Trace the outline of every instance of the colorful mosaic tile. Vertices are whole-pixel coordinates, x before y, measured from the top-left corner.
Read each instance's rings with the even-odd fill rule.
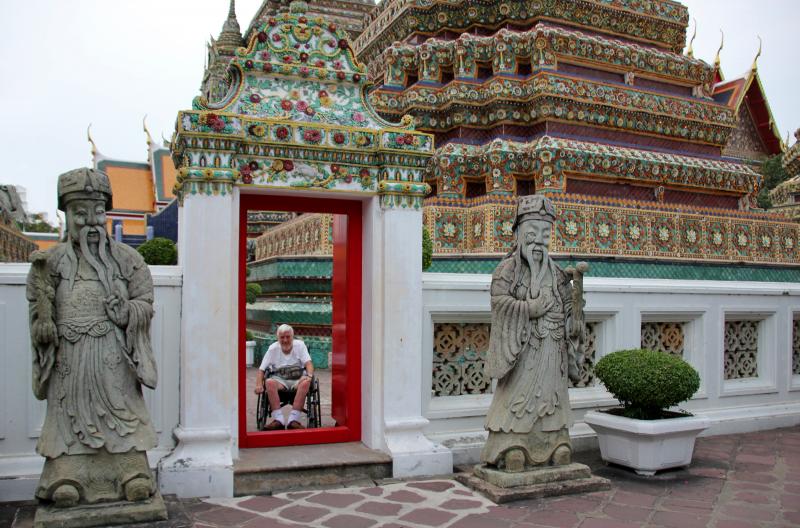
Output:
[[[385,65],[384,87],[405,88],[408,73],[415,73],[418,80],[440,83],[442,68],[452,68],[456,79],[476,79],[479,63],[492,64],[494,74],[503,72],[516,73],[519,63],[529,63],[533,69],[556,69],[559,60],[591,62],[635,72],[649,74],[702,86],[704,95],[710,96],[714,73],[713,66],[690,56],[605,37],[601,35],[542,23],[526,31],[500,30],[493,36],[477,36],[465,32],[456,40],[430,39],[417,46],[396,41],[382,53]]]
[[[529,144],[497,139],[486,145],[480,146],[450,143],[438,150],[426,174],[426,179],[435,180],[439,197],[463,197],[464,178],[490,178],[489,167],[496,166],[505,174],[533,173],[539,192],[560,192],[564,191],[565,173],[589,173],[598,176],[656,184],[669,184],[695,188],[738,193],[742,196],[753,196],[761,184],[762,176],[747,165],[717,160],[657,152],[547,136],[543,136]],[[514,189],[507,183],[502,190],[510,192]],[[487,186],[490,194],[498,190]]]
[[[404,118],[398,125],[386,122],[376,114],[365,98],[366,70],[354,57],[345,31],[319,17],[307,17],[305,2],[293,2],[290,11],[261,20],[252,33],[248,46],[238,49],[229,66],[230,84],[227,95],[217,102],[211,103],[201,96],[193,100],[193,110],[178,113],[176,136],[172,140],[173,157],[180,170],[176,192],[181,200],[186,193],[229,194],[233,185],[345,191],[380,194],[383,207],[419,207],[421,198],[430,190],[421,179],[421,172],[433,151],[433,136],[415,131],[412,118]]]
[[[474,26],[498,28],[506,24],[531,24],[537,20],[565,20],[571,25],[624,36],[678,53],[682,51],[685,43],[688,14],[686,7],[676,3],[657,0],[645,2],[625,2],[618,0],[586,0],[579,2],[571,0],[555,0],[544,2],[473,2],[466,0],[433,1],[429,0],[386,0],[375,15],[375,19],[355,41],[354,46],[359,56],[369,64],[371,76],[382,72],[381,53],[395,42],[404,42],[412,33],[433,34],[445,29],[462,32]]]
[[[673,260],[696,260],[699,256],[708,261],[753,262],[796,264],[797,241],[800,236],[800,225],[781,221],[768,214],[741,214],[732,211],[716,210],[717,216],[686,213],[677,208],[672,212],[669,207],[656,208],[651,203],[627,201],[613,204],[608,200],[576,195],[550,195],[558,213],[551,248],[554,255],[566,254],[588,256],[612,255],[633,258],[667,258]],[[435,205],[447,200],[430,200],[423,210],[424,218],[431,231],[435,255],[468,255],[475,252],[500,254],[508,251],[513,243],[510,232],[515,209],[514,205],[483,200],[466,207]],[[463,228],[468,225],[475,211],[491,211],[496,226],[493,231],[485,234],[479,250],[464,237]]]

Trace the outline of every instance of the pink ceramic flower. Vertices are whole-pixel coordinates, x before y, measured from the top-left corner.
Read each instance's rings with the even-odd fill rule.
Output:
[[[306,141],[313,143],[318,143],[321,139],[321,131],[314,129],[305,129],[303,136]]]
[[[298,111],[303,112],[305,111],[308,106],[308,104],[304,101],[298,101],[295,105]]]

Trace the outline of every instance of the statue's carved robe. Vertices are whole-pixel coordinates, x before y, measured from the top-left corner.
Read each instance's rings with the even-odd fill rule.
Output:
[[[491,289],[492,324],[487,362],[487,374],[498,381],[485,425],[490,434],[480,457],[484,463],[501,466],[503,457],[509,449],[518,448],[524,451],[527,465],[539,465],[548,463],[556,449],[563,444],[569,447],[568,429],[571,421],[568,391],[568,364],[579,361],[579,350],[573,349],[565,333],[565,328],[570,328],[572,312],[572,288],[569,277],[550,259],[546,257],[546,267],[539,286],[544,295],[545,289],[555,300],[553,306],[541,317],[531,319],[527,299],[535,298],[538,294],[529,295],[532,271],[514,252],[500,263],[493,275]]]
[[[47,250],[44,268],[35,263],[28,278],[27,298],[30,302],[31,329],[43,312],[39,307],[45,289],[50,289],[53,307],[43,313],[53,314],[58,342],[45,345],[33,342],[33,385],[35,396],[48,402],[45,420],[36,450],[47,459],[36,495],[47,500],[54,488],[63,483],[64,475],[72,473],[85,501],[113,500],[124,496],[122,486],[130,479],[149,475],[145,451],[157,446],[157,438],[142,395],[141,383],[155,389],[157,372],[149,337],[153,298],[152,278],[141,256],[128,246],[109,240],[109,255],[113,263],[113,282],[120,295],[130,301],[127,327],[121,329],[106,315],[105,300],[108,296],[95,270],[80,254],[69,250],[68,242]],[[94,474],[89,468],[102,466],[95,461],[103,459],[102,474]],[[98,481],[106,481],[100,488],[92,484]]]

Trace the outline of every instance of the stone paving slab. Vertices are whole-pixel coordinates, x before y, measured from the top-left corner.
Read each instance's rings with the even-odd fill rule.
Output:
[[[156,524],[156,528],[220,528],[224,527],[279,528],[308,526],[330,528],[419,528],[435,526],[445,528],[688,528],[699,527],[722,528],[787,528],[800,526],[800,430],[800,426],[778,430],[698,439],[693,463],[690,468],[660,473],[651,478],[641,477],[629,470],[603,464],[597,453],[577,454],[575,458],[591,467],[594,473],[611,481],[611,490],[558,497],[524,500],[498,506],[448,477],[397,482],[386,480],[377,485],[323,490],[303,490],[264,496],[227,499],[177,499],[165,496],[170,519]],[[29,527],[32,523],[35,504],[0,503],[0,526]]]

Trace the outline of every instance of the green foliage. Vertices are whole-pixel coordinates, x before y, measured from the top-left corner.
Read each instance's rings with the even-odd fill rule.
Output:
[[[40,233],[57,233],[59,229],[46,222],[42,213],[30,214],[28,220],[22,223],[17,222],[18,227],[21,231]]]
[[[788,175],[785,171],[782,165],[782,155],[778,154],[769,158],[763,163],[762,168],[763,179],[762,186],[757,197],[759,207],[767,209],[773,206],[769,196],[769,192],[780,184],[788,179]]]
[[[670,354],[644,349],[634,349],[614,352],[602,358],[595,366],[595,374],[605,385],[610,392],[623,404],[623,416],[638,419],[660,419],[667,408],[689,399],[699,389],[700,377],[696,370],[681,358]]]
[[[246,330],[246,341],[252,341],[255,339],[254,335],[250,330]]]
[[[425,271],[430,267],[432,263],[433,245],[431,237],[427,229],[423,228],[422,235],[422,270]]]
[[[255,283],[247,283],[246,288],[246,304],[252,304],[256,302],[258,297],[262,292],[261,284]]]
[[[177,249],[174,242],[166,238],[156,237],[144,243],[138,247],[138,251],[143,257],[145,261],[148,265],[175,265],[177,262]]]

